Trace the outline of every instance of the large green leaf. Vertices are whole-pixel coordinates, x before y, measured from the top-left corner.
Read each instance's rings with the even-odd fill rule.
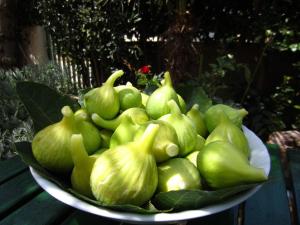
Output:
[[[35,130],[36,132],[40,130],[49,125],[59,121],[62,117],[60,111],[63,106],[68,105],[74,110],[78,109],[80,107],[77,101],[67,96],[62,95],[57,92],[49,87],[45,85],[33,82],[28,82],[24,81],[22,82],[18,82],[16,86],[17,92],[21,100],[24,104],[31,117],[33,121]]]
[[[219,203],[225,200],[229,197],[247,190],[254,187],[259,184],[248,184],[246,185],[241,185],[219,190],[214,191],[196,190],[185,190],[165,192],[158,193],[151,202],[158,208],[161,209],[168,209],[172,208],[174,211],[178,211],[194,209],[198,209],[202,207],[216,203]]]
[[[86,197],[71,189],[70,180],[70,175],[61,176],[52,173],[43,168],[35,159],[32,153],[31,144],[28,142],[15,142],[16,150],[25,163],[37,170],[40,175],[56,184],[63,190],[82,200],[94,205],[108,208],[113,210],[137,213],[142,214],[150,214],[163,212],[180,211],[190,209],[196,209],[216,203],[220,203],[229,197],[234,197],[234,195],[254,187],[259,184],[242,185],[216,191],[194,190],[190,190],[174,191],[156,194],[151,200],[141,207],[133,205],[107,205],[90,198]]]
[[[183,97],[186,103],[187,107],[187,109],[191,108],[193,105],[194,104],[198,104],[199,106],[200,111],[204,112],[212,105],[212,101],[207,95],[201,86],[197,86],[187,85],[185,86],[179,87],[179,88],[175,90]]]

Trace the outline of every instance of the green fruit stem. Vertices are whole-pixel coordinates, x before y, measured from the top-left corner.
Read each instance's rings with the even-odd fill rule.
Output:
[[[65,124],[70,127],[73,127],[74,125],[75,120],[73,111],[72,110],[69,106],[64,106],[61,110],[61,112],[63,116],[62,123]]]
[[[248,116],[248,111],[243,108],[241,109],[239,109],[238,112],[240,114],[241,118],[244,118],[247,114]]]
[[[111,130],[115,130],[120,124],[125,116],[128,115],[132,120],[135,124],[142,124],[145,122],[149,120],[149,118],[145,110],[141,108],[135,107],[127,109],[126,110],[122,112],[119,116],[115,118],[110,120],[106,120],[94,113],[93,113],[91,117],[93,122],[97,125],[102,128],[105,128]]]
[[[164,81],[163,86],[168,86],[173,88],[173,86],[170,74],[167,70],[164,74]]]
[[[159,129],[159,125],[157,124],[150,124],[146,129],[141,138],[139,141],[139,145],[144,147],[140,149],[143,149],[145,153],[151,153],[154,141]]]
[[[170,143],[166,146],[165,151],[165,152],[168,156],[173,157],[178,155],[179,153],[179,148],[176,144],[172,143]]]
[[[168,103],[167,102],[169,108],[171,112],[171,114],[176,115],[180,115],[181,117],[181,113],[182,114],[180,109],[176,102],[172,99],[173,100],[169,100]]]
[[[92,163],[93,160],[90,158],[89,157],[86,151],[83,143],[83,139],[81,134],[73,134],[71,137],[71,151],[72,159],[75,165],[79,167],[85,167],[91,163]]]
[[[78,116],[86,118],[87,121],[89,119],[88,116],[87,110],[84,108],[82,108],[78,110],[74,113],[75,118]]]
[[[111,75],[109,77],[106,81],[105,84],[110,86],[113,87],[115,82],[117,78],[121,77],[124,73],[124,72],[123,70],[119,70],[115,72]]]
[[[130,116],[129,115],[125,115],[122,121],[111,136],[109,148],[112,148],[117,146],[118,145],[127,143],[132,141],[134,137],[134,133],[135,133],[139,126],[139,125],[134,124]]]
[[[106,120],[99,116],[98,114],[94,113],[93,113],[91,117],[93,122],[100,127],[103,128],[111,130],[115,130],[119,125],[122,121],[123,117],[120,116],[114,119],[110,120]]]
[[[85,112],[79,112],[81,113],[74,114],[76,122],[77,121],[86,121],[90,118],[88,118],[88,114]]]
[[[197,110],[198,112],[199,109],[199,105],[198,104],[194,104],[190,110]]]

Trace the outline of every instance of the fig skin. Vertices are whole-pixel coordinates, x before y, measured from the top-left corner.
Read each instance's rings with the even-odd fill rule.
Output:
[[[100,131],[101,143],[101,147],[104,148],[109,148],[110,142],[111,137],[113,133],[113,131],[108,129],[101,129]]]
[[[116,87],[115,88],[119,96],[120,108],[120,110],[124,111],[124,110],[135,107],[141,107],[142,105],[142,96],[140,91],[136,88],[129,82],[128,81],[126,85],[120,85]]]
[[[124,118],[124,117],[129,116],[135,124],[141,125],[148,121],[149,121],[149,117],[145,110],[146,109],[135,107],[134,108],[130,108],[121,113],[119,116],[111,120],[106,120],[98,115],[98,114],[93,113],[91,117],[93,122],[98,126],[102,128],[108,129],[114,131],[121,123]]]
[[[194,166],[197,167],[197,157],[199,153],[199,150],[195,150],[197,151],[194,151],[188,154],[185,158],[187,159],[192,163],[193,163]]]
[[[250,149],[247,138],[246,137],[243,132],[243,131],[230,121],[228,117],[224,115],[219,124],[210,134],[206,139],[205,141],[205,145],[215,141],[224,141],[228,142],[232,144],[244,154],[246,158],[250,158]]]
[[[159,118],[159,120],[165,121],[175,129],[178,138],[179,150],[179,156],[183,157],[194,150],[196,146],[197,142],[197,133],[195,128],[190,118],[189,119],[186,115],[182,114],[179,107],[174,100],[171,100],[167,103],[171,111],[171,113],[165,115]]]
[[[71,184],[73,189],[77,191],[77,192],[90,198],[93,198],[93,196],[89,182],[90,182],[90,175],[94,164],[96,160],[96,157],[92,156],[88,156],[88,155],[84,146],[83,142],[83,138],[81,134],[73,134],[71,137],[71,149],[70,147],[72,159],[74,163],[74,167],[72,171],[71,178]]]
[[[141,92],[142,100],[142,107],[145,108],[147,104],[147,102],[150,96],[148,94]]]
[[[162,86],[157,89],[152,93],[148,99],[146,106],[146,110],[151,119],[157,119],[162,116],[167,114],[171,111],[170,110],[167,104],[169,100],[174,100],[179,106],[179,102],[177,94],[174,89],[172,83],[171,77],[169,72],[165,72],[164,77],[164,82]]]
[[[117,146],[123,144],[133,141],[134,137],[134,136],[136,132],[140,126],[134,123],[133,122],[131,118],[132,117],[126,116],[122,121],[120,124],[113,133],[111,137],[110,142],[109,148],[112,148]]]
[[[216,126],[220,123],[221,119],[224,115],[228,117],[230,121],[232,121],[237,127],[241,128],[243,119],[248,113],[244,108],[240,109],[237,109],[227,105],[221,104],[217,104],[212,106],[204,113],[204,118],[205,124],[209,133],[211,133]]]
[[[201,151],[199,151],[197,158],[197,168],[199,169],[201,177],[205,179],[206,183],[213,189],[219,189],[245,184],[254,183],[266,181],[267,177],[264,172],[263,169],[254,167],[250,163],[242,153],[233,145],[228,142],[222,141],[214,141],[203,147]]]
[[[118,70],[111,75],[110,76],[102,86],[91,90],[87,93],[84,96],[84,105],[89,114],[95,113],[105,119],[112,119],[119,113],[120,107],[119,96],[117,92],[114,88],[114,83],[117,78],[121,77],[124,73],[122,70]]]
[[[154,141],[152,151],[154,156],[157,163],[160,163],[178,155],[179,152],[178,139],[176,132],[173,127],[168,124],[167,122],[158,120],[152,120],[143,125],[140,126],[136,132],[134,136],[134,140],[136,140],[140,139],[149,124],[157,124],[159,125],[159,129]]]
[[[185,101],[182,97],[181,95],[177,94],[179,106],[181,110],[182,113],[186,113],[187,109],[187,107]]]
[[[61,110],[63,117],[59,122],[50,125],[38,132],[34,137],[32,143],[32,151],[34,156],[39,163],[45,168],[55,173],[60,173],[65,174],[70,172],[73,167],[73,163],[70,151],[71,139],[72,134],[82,134],[84,144],[88,154],[91,154],[99,148],[101,143],[101,140],[98,129],[91,123],[89,122],[86,114],[82,111],[75,115],[72,110],[69,106],[64,106]]]
[[[85,110],[81,110],[76,111],[74,115],[77,133],[79,133],[83,136],[83,140],[85,148],[88,154],[89,155],[93,154],[100,147],[102,142],[101,140],[100,131],[95,127],[90,118]]]
[[[39,163],[43,167],[47,169],[52,172],[60,174],[60,173],[65,174],[69,173],[73,167],[73,163],[71,155],[69,150],[70,146],[70,141],[72,133],[73,135],[73,130],[69,128],[69,122],[67,118],[64,118],[63,120],[57,123],[51,125],[43,129],[36,134],[33,139],[32,144],[32,151],[35,158]]]
[[[166,161],[158,166],[158,185],[157,190],[160,192],[164,192],[182,190],[192,190],[201,189],[202,185],[201,184],[201,180],[199,172],[196,166],[188,160],[184,158],[174,158]]]
[[[103,152],[97,159],[92,170],[90,181],[92,192],[95,198],[101,203],[110,205],[117,204],[131,204],[139,206],[143,205],[146,202],[152,197],[157,187],[157,183],[158,179],[157,174],[157,168],[154,156],[151,151],[154,139],[160,126],[156,124],[150,124],[140,140],[117,146]]]
[[[195,126],[197,133],[203,137],[206,137],[208,133],[204,120],[204,115],[200,112],[198,104],[194,104],[192,107],[186,114],[193,122],[193,123]]]

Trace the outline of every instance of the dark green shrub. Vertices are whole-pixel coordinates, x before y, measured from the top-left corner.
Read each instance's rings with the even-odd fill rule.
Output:
[[[15,88],[18,81],[32,81],[45,84],[62,93],[67,94],[76,94],[70,81],[68,80],[66,75],[61,70],[59,66],[53,63],[48,63],[48,64],[37,66],[38,65],[27,66],[21,69],[9,70],[4,70],[0,69],[0,103],[1,107],[0,114],[0,158],[5,158],[13,154],[13,143],[19,141],[28,141],[32,139],[33,135],[33,124],[27,112],[18,96]]]

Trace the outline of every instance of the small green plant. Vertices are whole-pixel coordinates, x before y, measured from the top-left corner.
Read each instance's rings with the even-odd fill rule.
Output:
[[[70,81],[57,64],[51,62],[43,65],[39,65],[26,66],[21,69],[7,70],[0,70],[0,102],[1,106],[0,113],[0,158],[7,158],[13,154],[13,143],[19,141],[30,141],[33,136],[33,128],[32,122],[24,106],[21,102],[16,92],[16,83],[19,81],[32,81],[45,84],[60,92],[65,94],[70,93],[76,93]]]
[[[160,83],[163,78],[163,73],[161,73],[157,75],[152,73],[151,71],[151,67],[150,65],[147,65],[143,66],[136,71],[135,72],[136,79],[137,85],[138,88],[147,90],[150,89],[158,87],[161,85]]]
[[[296,121],[296,116],[299,115],[300,111],[300,104],[299,99],[297,102],[297,98],[299,98],[299,91],[296,89],[295,84],[297,83],[294,77],[286,75],[283,78],[282,83],[278,86],[276,87],[275,92],[271,95],[271,99],[273,103],[274,107],[274,111],[278,113],[276,114],[283,119],[282,120],[286,123],[285,128],[290,129],[297,129],[297,125],[295,125],[300,123]]]
[[[270,95],[263,95],[257,91],[253,83],[254,79],[261,61],[260,59],[252,72],[247,65],[236,61],[233,55],[228,54],[217,58],[216,57],[216,62],[209,65],[210,66],[209,70],[205,71],[196,79],[191,81],[187,81],[187,84],[192,83],[199,83],[210,99],[212,99],[214,103],[224,103],[231,105],[240,106],[245,108],[249,111],[249,115],[245,119],[245,124],[263,139],[266,140],[269,134],[275,131],[290,129],[299,129],[299,114],[300,110],[299,93],[297,87],[299,87],[299,80],[296,76],[290,75],[286,75],[282,77],[282,82],[276,87],[274,89]],[[294,63],[296,70],[300,68],[300,63]]]
[[[247,65],[242,63],[238,63],[235,58],[233,54],[227,54],[216,58],[216,62],[209,65],[210,69],[200,74],[198,82],[202,85],[203,88],[210,98],[218,98],[222,97],[223,99],[228,98],[226,99],[231,99],[236,102],[239,102],[240,98],[245,90],[245,87],[251,79],[251,74],[250,70]]]
[[[0,159],[8,157],[13,154],[12,149],[12,144],[16,141],[28,140],[32,137],[31,126],[32,123],[28,117],[28,115],[24,107],[20,101],[15,90],[16,78],[16,74],[12,71],[6,71],[0,70],[0,102],[1,106],[0,115],[1,119],[0,124],[0,138],[1,142],[0,149]]]

